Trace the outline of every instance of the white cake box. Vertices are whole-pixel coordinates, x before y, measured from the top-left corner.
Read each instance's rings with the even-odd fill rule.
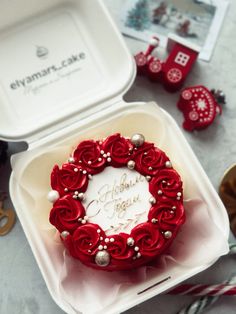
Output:
[[[10,2],[5,0],[0,2],[0,104],[1,108],[0,123],[0,138],[10,141],[27,141],[28,151],[14,155],[12,161],[13,169],[10,184],[10,193],[18,216],[50,293],[57,304],[68,313],[119,313],[148,299],[172,287],[212,265],[220,255],[227,253],[227,241],[229,230],[227,214],[218,196],[174,120],[154,103],[124,103],[123,96],[135,79],[135,66],[133,60],[120,35],[101,1],[73,0],[52,0],[48,1],[16,0]],[[48,240],[53,234],[47,219],[50,207],[46,199],[49,183],[50,170],[55,163],[62,163],[77,143],[85,138],[101,138],[117,131],[128,137],[136,132],[145,134],[146,138],[155,143],[166,152],[182,176],[184,183],[185,198],[201,200],[215,229],[209,236],[209,243],[220,242],[220,245],[212,245],[212,250],[200,260],[190,263],[173,263],[160,272],[154,272],[144,280],[119,290],[111,303],[99,306],[94,303],[93,310],[82,306],[78,296],[78,304],[71,304],[64,290],[59,289],[58,276],[63,266],[61,244]],[[166,278],[170,278],[158,285],[154,285]],[[217,228],[218,238],[214,233]]]

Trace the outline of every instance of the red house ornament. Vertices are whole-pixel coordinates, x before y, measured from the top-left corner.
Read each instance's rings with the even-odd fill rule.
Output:
[[[163,66],[163,84],[166,90],[170,92],[175,92],[181,88],[185,80],[197,58],[200,51],[199,47],[183,39],[178,36],[172,34],[168,36],[168,41],[167,48],[170,53],[168,57]]]

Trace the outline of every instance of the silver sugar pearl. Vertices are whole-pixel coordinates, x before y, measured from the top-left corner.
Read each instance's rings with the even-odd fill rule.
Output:
[[[172,168],[172,163],[170,161],[166,161],[165,164],[166,167],[168,168]]]
[[[136,256],[138,258],[142,257],[141,256],[141,253],[139,251]]]
[[[160,195],[164,194],[163,193],[162,190],[158,190],[157,194]]]
[[[129,246],[133,246],[134,244],[134,239],[131,237],[130,236],[127,240],[127,245]]]
[[[68,162],[70,163],[74,163],[75,161],[76,160],[72,157],[69,157]]]
[[[151,180],[151,176],[146,176],[146,180],[149,182]]]
[[[110,256],[108,252],[104,250],[102,251],[97,252],[95,259],[96,264],[99,266],[103,267],[107,266],[110,262]]]
[[[164,236],[167,240],[168,239],[172,237],[172,232],[170,231],[166,231],[164,232]]]
[[[135,167],[135,162],[133,160],[129,160],[131,161],[128,161],[127,165],[128,169],[133,170]]]
[[[156,199],[152,196],[153,197],[150,197],[149,201],[151,205],[154,205],[156,203]]]
[[[85,199],[84,192],[83,194],[82,192],[78,194],[78,198],[82,201]]]
[[[98,250],[101,250],[99,251],[103,250],[103,245],[99,245],[98,248]]]
[[[62,239],[66,239],[69,234],[69,232],[68,231],[65,231],[61,232],[61,237]]]
[[[153,217],[151,221],[154,225],[155,224],[158,222],[158,219],[154,218]]]
[[[139,247],[137,246],[135,246],[134,249],[137,253],[139,251]]]
[[[145,141],[145,137],[141,134],[137,133],[133,135],[132,134],[131,140],[132,144],[136,146],[137,147],[139,147],[143,145]]]

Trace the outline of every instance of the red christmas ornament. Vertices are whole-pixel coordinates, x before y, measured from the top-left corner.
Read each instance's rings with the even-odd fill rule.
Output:
[[[159,44],[159,39],[156,37],[152,37],[150,41],[150,43],[146,51],[147,52],[140,52],[134,56],[137,67],[137,73],[141,75],[146,74],[147,70],[147,66],[149,58],[152,52]]]
[[[173,35],[167,39],[169,40],[168,44],[168,50],[170,50],[170,53],[168,57],[163,66],[163,84],[166,89],[170,92],[174,92],[181,88],[184,82],[192,67],[198,56],[199,51],[198,47],[193,46],[181,39]]]
[[[209,91],[206,87],[202,86],[195,86],[189,87],[184,89],[181,93],[180,98],[177,105],[179,109],[183,112],[184,117],[183,128],[189,131],[193,131],[194,129],[199,130],[207,128],[208,126],[212,124],[215,118],[219,114],[221,114],[222,110],[220,106],[216,101],[212,92]]]

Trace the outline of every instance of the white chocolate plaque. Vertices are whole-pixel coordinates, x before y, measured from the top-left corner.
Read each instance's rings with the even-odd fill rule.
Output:
[[[98,224],[108,234],[123,232],[129,233],[132,228],[139,223],[146,221],[150,206],[149,199],[151,195],[148,190],[149,184],[143,175],[134,170],[130,170],[124,167],[120,168],[108,167],[102,172],[93,176],[93,179],[89,183],[87,191],[85,193],[86,197],[84,203],[86,214],[89,218],[89,222]]]

